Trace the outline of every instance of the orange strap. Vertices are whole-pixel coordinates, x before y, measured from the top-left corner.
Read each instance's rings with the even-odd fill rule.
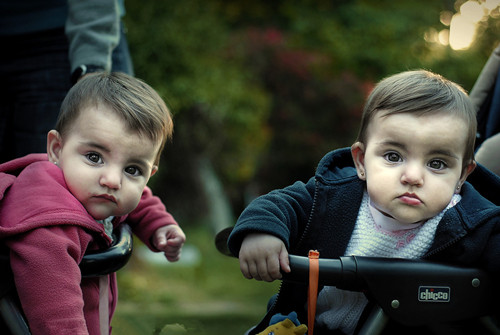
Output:
[[[319,271],[319,252],[315,250],[310,250],[308,255],[309,261],[309,279],[308,302],[308,335],[313,335],[314,323],[315,322],[316,306],[318,289]]]

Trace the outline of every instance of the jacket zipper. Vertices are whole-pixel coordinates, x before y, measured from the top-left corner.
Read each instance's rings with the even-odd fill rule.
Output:
[[[436,254],[442,251],[463,239],[464,236],[460,236],[435,249],[425,254],[422,258],[423,259],[427,259]]]
[[[313,201],[310,214],[309,213],[308,221],[304,230],[299,240],[295,249],[299,249],[299,248],[302,243],[304,239],[308,234],[308,232],[309,232],[313,214],[315,211],[315,209],[317,201],[318,187],[318,182],[316,178],[315,180],[315,189],[313,199]]]
[[[299,248],[304,239],[307,235],[309,231],[312,219],[312,214],[314,213],[317,201],[318,187],[318,182],[316,178],[315,180],[315,190],[313,198],[313,201],[307,224],[299,240],[295,249]],[[281,281],[276,296],[276,298],[266,314],[269,313],[273,312],[276,308],[276,306],[280,297],[281,290],[283,285],[283,281]]]

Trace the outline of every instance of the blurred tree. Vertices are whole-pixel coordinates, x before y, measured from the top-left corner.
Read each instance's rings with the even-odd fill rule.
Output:
[[[361,111],[361,105],[365,94],[364,83],[348,72],[338,73],[331,71],[331,57],[321,52],[290,46],[285,35],[276,29],[263,29],[249,28],[238,36],[238,40],[243,44],[248,66],[259,76],[266,90],[272,93],[273,99],[270,117],[268,123],[272,140],[269,147],[263,152],[258,171],[250,187],[251,192],[260,193],[289,184],[291,180],[310,178],[318,161],[327,151],[340,146],[348,145],[354,136]]]
[[[210,2],[187,0],[181,2],[165,1],[133,1],[127,1],[127,21],[129,39],[137,76],[144,79],[160,92],[174,113],[175,132],[173,143],[167,146],[158,176],[152,182],[154,191],[164,199],[173,213],[191,220],[206,217],[210,209],[207,205],[203,180],[200,180],[200,167],[215,164],[222,175],[229,183],[248,178],[254,174],[253,168],[261,147],[265,145],[267,138],[261,133],[269,108],[269,96],[255,82],[253,77],[237,58],[227,56],[227,41],[230,30],[218,16]]]

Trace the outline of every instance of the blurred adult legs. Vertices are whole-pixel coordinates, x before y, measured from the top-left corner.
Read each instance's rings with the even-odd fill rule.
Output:
[[[46,151],[46,136],[48,131],[54,127],[61,103],[70,87],[70,69],[68,57],[68,43],[63,29],[55,29],[47,32],[3,38],[0,39],[4,51],[0,55],[0,161],[5,161],[31,153]]]
[[[46,152],[46,140],[47,132],[54,128],[62,101],[71,86],[70,77],[70,66],[68,56],[68,41],[63,29],[57,29],[41,33],[37,33],[10,37],[0,37],[0,42],[4,51],[0,55],[0,163],[31,153]],[[114,49],[112,56],[112,71],[124,72],[133,75],[133,66],[125,34],[125,30],[122,23],[120,41],[118,46]]]

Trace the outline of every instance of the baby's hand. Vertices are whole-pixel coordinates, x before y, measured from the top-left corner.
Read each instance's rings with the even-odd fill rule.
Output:
[[[290,272],[288,253],[282,240],[274,236],[267,234],[249,234],[243,240],[239,254],[240,269],[244,276],[249,279],[263,280],[269,282],[277,279],[281,279],[280,267],[284,272]]]
[[[181,249],[186,239],[185,235],[181,228],[177,225],[172,224],[170,225],[164,226],[157,229],[154,234],[152,240],[153,244],[158,250],[163,251],[168,261],[173,262],[180,260]]]

